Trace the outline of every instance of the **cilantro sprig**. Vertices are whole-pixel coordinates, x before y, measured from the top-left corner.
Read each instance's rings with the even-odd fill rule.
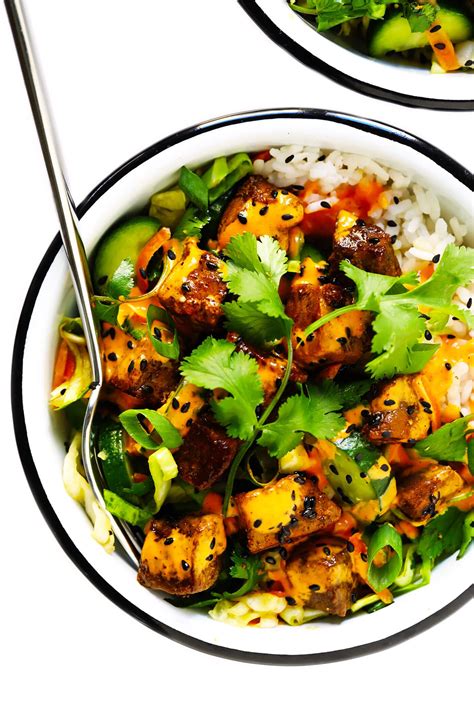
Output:
[[[365,368],[376,379],[418,372],[424,367],[437,349],[437,345],[420,341],[426,329],[436,333],[446,324],[446,317],[453,315],[466,323],[470,328],[474,327],[474,320],[468,310],[462,309],[451,302],[457,288],[474,280],[474,249],[450,244],[445,250],[436,270],[428,280],[420,285],[415,274],[392,277],[366,272],[347,262],[343,262],[340,268],[357,286],[357,298],[353,304],[332,311],[308,326],[304,333],[306,337],[334,318],[353,311],[371,311],[376,314],[372,326],[375,334],[372,341],[372,352],[376,355]],[[434,316],[433,323],[423,317],[419,307],[431,310]]]
[[[474,419],[474,414],[472,414],[453,421],[444,425],[430,435],[415,444],[414,448],[421,456],[426,457],[433,458],[439,461],[455,461],[460,462],[464,461],[468,444],[466,435],[470,429],[470,422]]]
[[[327,380],[319,387],[314,385],[308,386],[304,392],[289,398],[280,406],[276,420],[262,427],[262,433],[258,441],[259,444],[266,447],[271,455],[280,458],[301,443],[305,434],[310,434],[316,438],[325,439],[334,437],[345,425],[345,421],[340,412],[344,405],[344,391],[331,381]]]

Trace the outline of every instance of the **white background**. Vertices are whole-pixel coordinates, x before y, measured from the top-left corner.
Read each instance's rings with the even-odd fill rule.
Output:
[[[117,707],[184,705],[205,708],[306,705],[360,708],[379,706],[387,708],[426,705],[438,709],[454,701],[467,708],[471,696],[473,603],[418,637],[378,654],[325,666],[290,668],[249,665],[206,656],[166,640],[132,620],[94,589],[63,553],[44,522],[28,488],[16,453],[9,413],[9,374],[12,339],[24,295],[36,267],[58,226],[6,18],[0,6],[1,127],[0,135],[2,319],[5,342],[1,350],[3,404],[1,513],[2,573],[0,588],[1,630],[0,705],[9,710],[30,706],[42,708]],[[50,97],[72,193],[78,203],[92,187],[120,163],[159,138],[202,119],[240,110],[289,106],[311,106],[346,111],[394,124],[433,142],[469,168],[474,169],[473,113],[436,112],[405,108],[359,96],[308,70],[270,42],[232,0],[45,0],[25,2]]]

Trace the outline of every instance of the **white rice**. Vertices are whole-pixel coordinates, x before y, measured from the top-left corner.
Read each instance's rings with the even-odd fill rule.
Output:
[[[271,159],[254,161],[254,170],[279,187],[287,187],[294,184],[303,185],[309,180],[318,181],[319,191],[305,198],[305,210],[308,214],[323,209],[322,201],[332,204],[337,203],[336,189],[343,184],[356,185],[364,176],[376,178],[385,188],[383,195],[385,207],[374,210],[370,215],[373,221],[391,236],[396,237],[393,247],[403,272],[418,271],[431,262],[435,255],[441,255],[449,243],[461,244],[468,231],[467,226],[454,217],[443,216],[439,200],[433,191],[413,182],[409,176],[398,171],[382,165],[365,156],[332,150],[298,145],[290,145],[270,150]],[[474,410],[474,366],[470,367],[465,363],[459,363],[452,368],[452,384],[448,393],[446,404],[454,404],[464,415]],[[455,299],[465,309],[470,301],[470,310],[474,314],[474,282],[468,286],[458,289]],[[474,331],[469,332],[461,321],[450,319],[448,326],[452,334],[461,339],[474,338]]]

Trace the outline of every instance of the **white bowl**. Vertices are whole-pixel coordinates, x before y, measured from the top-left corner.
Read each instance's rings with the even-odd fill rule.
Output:
[[[319,34],[315,28],[314,17],[295,13],[285,0],[239,0],[240,4],[261,29],[277,44],[307,66],[320,72],[329,78],[360,93],[406,105],[439,109],[474,110],[474,84],[472,72],[457,72],[440,75],[431,74],[428,69],[393,63],[388,60],[375,59],[353,49],[343,42],[331,37],[330,33]]]
[[[61,476],[64,448],[57,421],[47,409],[57,324],[71,293],[66,262],[58,234],[47,251],[30,286],[20,319],[14,351],[12,383],[12,404],[18,447],[27,479],[46,520],[66,552],[92,583],[120,607],[160,633],[201,650],[237,659],[273,663],[312,663],[343,658],[378,649],[410,636],[458,607],[472,594],[472,550],[460,562],[450,557],[435,569],[431,585],[397,599],[396,603],[372,615],[363,614],[341,621],[319,622],[300,627],[279,626],[273,629],[237,628],[213,621],[204,613],[172,607],[158,594],[139,585],[130,566],[120,554],[107,555],[91,537],[89,523],[82,509],[64,491]],[[365,154],[411,174],[438,194],[446,211],[469,223],[472,236],[474,232],[473,217],[470,213],[472,178],[469,172],[432,146],[412,136],[385,125],[347,115],[309,109],[285,109],[235,115],[201,124],[175,134],[155,144],[123,165],[100,184],[79,207],[82,234],[89,252],[97,240],[118,217],[143,207],[151,194],[173,182],[181,165],[198,165],[222,154],[258,150],[272,145],[295,144],[317,145]]]

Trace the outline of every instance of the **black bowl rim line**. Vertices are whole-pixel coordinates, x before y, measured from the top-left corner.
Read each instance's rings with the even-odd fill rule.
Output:
[[[109,584],[92,566],[75,545],[62,525],[45,492],[30,449],[23,402],[23,359],[30,322],[40,290],[50,268],[61,248],[61,239],[58,233],[46,251],[30,284],[20,315],[13,350],[11,381],[11,403],[15,436],[20,459],[29,485],[40,511],[63,550],[90,582],[113,603],[149,628],[172,640],[201,652],[237,661],[273,665],[307,665],[334,662],[362,656],[389,648],[430,628],[456,611],[474,596],[474,583],[445,606],[421,621],[386,638],[349,648],[326,652],[293,655],[250,652],[212,644],[179,631],[155,619],[127,599]],[[467,170],[433,146],[413,136],[386,125],[354,116],[317,109],[268,109],[264,110],[227,116],[189,127],[167,137],[148,147],[119,167],[94,188],[77,208],[79,219],[118,181],[147,160],[173,146],[197,135],[217,128],[256,120],[284,118],[307,118],[339,122],[408,145],[434,160],[468,187],[474,188],[474,178]]]
[[[415,108],[456,111],[474,111],[474,99],[438,99],[426,97],[418,97],[393,91],[388,88],[370,84],[347,74],[335,68],[321,59],[289,36],[276,24],[272,21],[259,5],[257,0],[237,0],[243,9],[261,30],[276,44],[304,65],[322,74],[331,80],[356,92],[377,99]]]

